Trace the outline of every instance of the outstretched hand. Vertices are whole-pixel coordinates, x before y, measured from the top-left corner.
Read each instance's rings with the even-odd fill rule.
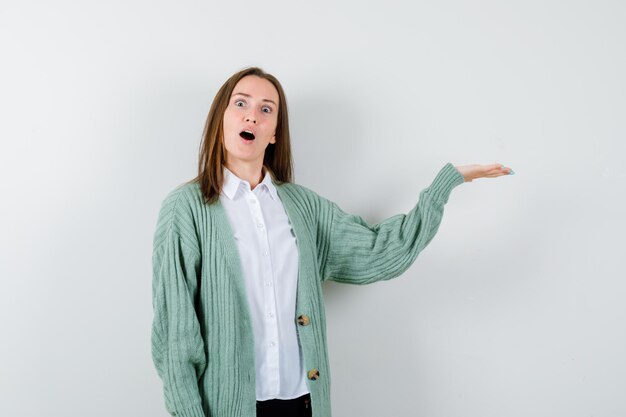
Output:
[[[504,175],[509,175],[514,174],[513,170],[501,164],[497,163],[498,164],[482,165],[476,164],[460,166],[455,166],[456,169],[461,173],[465,180],[465,182],[470,182],[475,179],[484,177],[489,178],[496,177]]]

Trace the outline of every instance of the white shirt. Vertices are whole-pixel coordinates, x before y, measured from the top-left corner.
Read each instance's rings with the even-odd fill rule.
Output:
[[[242,180],[224,166],[224,181],[220,201],[227,213],[239,253],[252,320],[255,348],[256,394],[257,400],[297,398],[309,392],[296,330],[295,309],[299,256],[294,232],[268,171],[264,169],[265,175],[261,183],[252,190],[248,181]]]

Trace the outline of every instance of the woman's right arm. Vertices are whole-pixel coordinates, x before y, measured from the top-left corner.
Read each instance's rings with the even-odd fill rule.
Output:
[[[205,417],[202,407],[202,402],[198,382],[206,367],[207,361],[199,324],[194,305],[198,276],[201,269],[201,258],[200,253],[188,226],[193,219],[189,210],[185,210],[185,199],[181,192],[175,190],[166,197],[161,207],[153,242],[153,266],[152,297],[154,314],[151,337],[152,347],[152,358],[158,374],[162,380],[166,408],[171,415],[179,417]]]

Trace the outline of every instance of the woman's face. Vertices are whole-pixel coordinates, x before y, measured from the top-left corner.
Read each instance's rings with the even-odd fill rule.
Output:
[[[223,117],[224,145],[226,149],[226,165],[230,168],[243,163],[257,162],[260,168],[263,163],[264,153],[267,146],[276,142],[275,137],[278,112],[278,92],[271,82],[258,76],[251,75],[243,78],[236,84]]]

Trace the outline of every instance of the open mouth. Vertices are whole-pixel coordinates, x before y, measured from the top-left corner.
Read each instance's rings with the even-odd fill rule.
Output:
[[[249,140],[253,140],[255,139],[255,135],[250,131],[249,130],[245,130],[241,132],[240,131],[240,136],[244,139]]]

